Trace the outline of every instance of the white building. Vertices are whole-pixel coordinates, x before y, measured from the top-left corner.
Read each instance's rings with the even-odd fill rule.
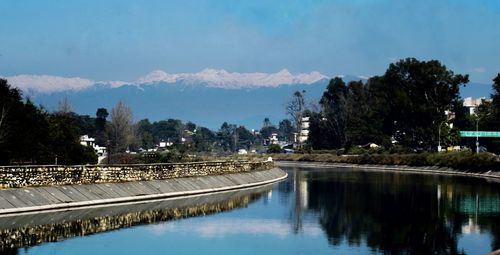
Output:
[[[300,126],[301,126],[299,134],[297,136],[297,141],[295,142],[303,143],[307,141],[308,140],[310,123],[310,118],[308,117],[303,117],[301,120],[301,122]]]
[[[483,102],[483,101],[487,102],[491,102],[492,101],[491,99],[487,99],[484,97],[476,98],[468,97],[464,99],[463,106],[469,109],[469,114],[473,115],[475,114],[477,109]]]
[[[95,138],[90,137],[87,135],[85,135],[80,137],[80,144],[84,146],[91,147],[93,148],[95,152],[98,156],[102,156],[106,154],[106,147],[102,147],[96,144],[95,142]]]
[[[173,142],[169,141],[171,140],[166,141],[162,140],[161,142],[160,140],[158,147],[161,148],[169,147],[173,145]]]
[[[278,134],[276,133],[272,133],[269,139],[271,145],[272,144],[278,144]]]

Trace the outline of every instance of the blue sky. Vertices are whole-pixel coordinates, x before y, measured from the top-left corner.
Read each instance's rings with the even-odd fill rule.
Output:
[[[0,75],[9,76],[20,74],[46,74],[70,77],[77,76],[95,80],[133,80],[155,69],[171,72],[196,72],[206,68],[218,68],[236,72],[275,72],[285,68],[293,73],[317,71],[329,76],[343,74],[370,76],[383,73],[391,61],[406,57],[440,60],[456,73],[469,73],[472,81],[487,83],[500,71],[500,1],[470,0],[417,0],[383,0],[319,1],[307,0],[270,1],[188,0],[179,1],[97,0],[54,0],[50,1],[28,0],[0,0]]]

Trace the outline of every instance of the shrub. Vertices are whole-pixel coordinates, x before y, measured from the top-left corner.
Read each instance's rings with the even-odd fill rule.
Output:
[[[368,152],[369,151],[361,147],[355,146],[353,147],[352,147],[348,150],[347,154],[356,154],[354,155],[364,154]]]
[[[281,147],[277,144],[273,144],[269,145],[267,152],[270,153],[281,153],[282,151]]]

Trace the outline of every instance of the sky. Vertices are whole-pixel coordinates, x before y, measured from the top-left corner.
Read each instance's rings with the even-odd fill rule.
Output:
[[[391,62],[407,57],[415,57],[422,60],[438,59],[456,73],[469,74],[471,81],[491,84],[491,80],[500,72],[500,1],[472,0],[352,0],[348,1],[296,0],[240,0],[190,0],[176,1],[154,0],[143,1],[135,0],[0,0],[0,76],[9,76],[25,74],[77,77],[94,80],[134,80],[154,70],[163,70],[170,73],[197,72],[206,68],[224,69],[233,72],[276,72],[285,68],[294,73],[306,73],[318,71],[327,76],[344,75],[368,76],[382,74]]]

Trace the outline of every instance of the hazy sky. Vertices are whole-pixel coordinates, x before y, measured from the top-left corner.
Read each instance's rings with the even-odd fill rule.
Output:
[[[400,58],[438,59],[457,73],[470,73],[472,81],[487,83],[500,71],[500,1],[463,0],[364,0],[334,1],[290,0],[285,1],[255,0],[244,1],[222,0],[207,1],[123,0],[54,0],[50,1],[28,0],[0,0],[0,75],[8,76],[20,74],[46,74],[70,77],[77,76],[95,80],[133,80],[155,69],[171,72],[196,72],[206,68],[218,68],[236,72],[276,72],[286,67],[292,73],[318,71],[326,75],[347,74],[368,76],[383,73],[390,62]]]

